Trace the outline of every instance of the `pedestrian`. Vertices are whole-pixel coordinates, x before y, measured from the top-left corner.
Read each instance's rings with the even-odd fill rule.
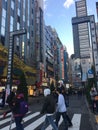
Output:
[[[12,90],[8,96],[6,100],[7,105],[8,103],[9,109],[10,110],[5,111],[3,114],[3,118],[5,118],[7,114],[11,112],[13,107],[13,103],[16,93],[16,89],[15,88],[13,89]]]
[[[58,130],[58,129],[54,121],[54,118],[53,117],[55,112],[56,102],[55,104],[55,99],[54,99],[52,94],[51,93],[50,89],[49,88],[45,88],[47,89],[44,89],[44,94],[45,98],[43,106],[41,112],[41,114],[44,114],[45,112],[46,116],[46,117],[42,127],[41,130],[45,130],[50,123],[51,125],[52,126],[54,130]]]
[[[6,90],[2,89],[1,98],[0,97],[1,101],[0,106],[2,109],[5,105],[5,91]]]
[[[12,102],[9,102],[10,108],[11,113],[12,111],[13,116],[16,126],[16,130],[24,130],[22,122],[24,116],[25,115],[21,114],[20,110],[20,106],[21,102],[25,101],[24,100],[24,96],[23,93],[19,92],[17,92],[17,93],[13,98]],[[7,111],[7,113],[8,113],[8,112]]]
[[[96,88],[93,86],[90,91],[90,96],[91,96],[92,111],[93,110],[93,112],[95,113],[95,108],[98,107],[98,105],[96,104],[95,97],[98,94]],[[97,106],[96,105],[97,105]]]
[[[61,116],[62,116],[65,124],[65,129],[63,130],[68,130],[67,116],[66,112],[67,110],[65,103],[64,96],[63,97],[61,89],[58,88],[57,90],[58,98],[57,106],[56,115],[56,125],[58,126],[59,121]]]
[[[20,104],[23,100],[24,102],[24,97],[23,93],[18,93],[15,98],[13,103],[13,107],[12,110],[15,121],[16,125],[16,130],[24,130],[22,122],[24,115],[21,115],[20,110]]]
[[[66,109],[66,118],[68,123],[68,127],[74,126],[73,125],[70,118],[69,117],[67,111],[67,107],[69,107],[69,97],[68,90],[65,90],[63,81],[60,80],[58,83],[57,91],[58,89],[59,91],[62,95],[63,95]],[[59,94],[58,93],[58,95],[59,95]]]

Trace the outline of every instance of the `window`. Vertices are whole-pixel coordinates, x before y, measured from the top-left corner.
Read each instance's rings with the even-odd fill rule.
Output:
[[[6,18],[6,11],[3,7],[2,11],[2,15],[1,24],[1,35],[5,36],[5,30]]]
[[[10,24],[14,25],[13,24],[13,17],[11,15],[10,20]]]
[[[19,17],[20,15],[20,9],[18,7],[18,12],[17,13]]]
[[[23,15],[23,21],[25,21],[25,15]]]
[[[5,26],[5,18],[2,17],[2,23],[1,23],[4,28]]]
[[[29,40],[29,33],[27,33],[27,37]]]
[[[19,30],[20,26],[19,22],[18,24],[17,22],[17,30]]]
[[[3,7],[2,13],[2,17],[6,18],[6,11]]]
[[[14,26],[10,25],[10,32],[13,31],[13,27]]]
[[[5,29],[2,25],[1,30],[1,35],[5,36]]]
[[[14,3],[15,2],[11,1],[11,7],[14,11]]]
[[[13,20],[14,20],[12,16],[10,16],[10,31],[13,31]]]

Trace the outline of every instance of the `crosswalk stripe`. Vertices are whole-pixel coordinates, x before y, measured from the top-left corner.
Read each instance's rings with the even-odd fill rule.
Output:
[[[8,119],[5,119],[1,121],[0,120],[0,125],[1,125],[11,120],[9,119],[11,118],[6,118]]]
[[[35,113],[34,113],[30,115],[29,114],[26,118],[25,116],[23,120],[25,121],[23,122],[25,122],[39,115],[40,113],[41,112],[37,112]],[[5,127],[0,130],[8,130],[9,129],[9,125]],[[15,123],[12,123],[12,128],[11,126],[12,129],[16,127]]]
[[[1,125],[11,120],[11,117],[7,118],[4,118],[4,120],[0,121],[0,125]],[[12,113],[10,113],[12,112],[8,113],[6,117],[9,116],[11,116]],[[29,114],[31,112],[29,111],[27,114]]]
[[[60,126],[63,121],[62,115],[59,122],[59,124]],[[45,129],[48,130],[52,129],[52,126],[50,125]]]
[[[31,124],[24,128],[26,129],[23,130],[32,129],[33,130],[38,127],[38,125],[42,124],[45,119],[45,115],[43,116],[37,120],[35,121]]]
[[[81,114],[74,114],[72,120],[73,126],[67,130],[79,130],[80,128],[81,118]]]
[[[40,113],[41,112],[34,112],[36,113],[32,113],[26,116],[25,116],[23,120],[24,120],[24,124],[25,123],[30,120],[34,118],[35,117],[39,118],[37,119],[25,127],[24,130],[29,130],[27,129],[34,130],[42,124],[45,120],[46,115],[42,115],[44,116],[40,115]],[[72,120],[73,125],[70,129],[69,127],[68,130],[79,130],[80,128],[81,118],[81,114],[74,114]],[[9,118],[6,118],[0,121],[0,125],[2,125],[9,122],[11,119],[11,117],[7,117]],[[0,129],[1,130],[8,130],[10,125],[9,123],[8,125]],[[59,122],[59,126],[62,124],[63,120],[62,115]],[[15,122],[13,122],[11,128],[12,129],[14,129],[16,127]],[[52,129],[52,126],[50,125],[45,129],[48,130]],[[10,116],[11,114],[12,113],[7,114]],[[37,117],[39,114],[40,116],[41,117]],[[29,111],[28,113],[30,113]]]
[[[8,113],[6,117],[10,116],[11,115],[11,111],[10,113]],[[0,119],[4,118],[3,117],[3,113],[1,116],[0,114]]]
[[[6,117],[10,116],[12,113],[13,112],[11,112],[7,114]],[[1,116],[0,114],[0,119],[4,118],[3,117],[3,113]],[[28,114],[32,111],[28,111],[28,113],[26,114]]]

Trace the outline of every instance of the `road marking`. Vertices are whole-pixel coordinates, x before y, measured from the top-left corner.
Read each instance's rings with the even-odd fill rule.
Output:
[[[41,112],[38,112],[34,113],[30,115],[28,115],[28,116],[23,118],[24,122],[24,123],[29,120],[39,115],[40,113]],[[1,129],[0,130],[8,130],[9,129],[9,125]],[[12,123],[11,129],[15,128],[16,127],[15,123]],[[9,120],[10,122],[10,117]],[[1,124],[1,120],[0,122]],[[4,120],[3,119],[3,121],[4,121]]]
[[[1,120],[2,118],[5,119],[0,121],[0,125],[1,125],[11,120],[11,117],[7,118],[3,118],[2,116]],[[12,113],[10,113],[12,112],[8,113],[6,117],[9,116],[11,116]],[[29,114],[31,112],[29,111],[27,114]]]
[[[7,118],[10,114],[11,116],[11,112],[7,114],[6,116]],[[0,119],[4,118],[3,117],[3,113],[1,116],[0,114]]]
[[[81,114],[74,114],[73,119],[72,117],[72,122],[73,126],[69,128],[67,129],[69,130],[80,130],[81,117]]]
[[[80,129],[81,115],[82,114],[74,114],[72,120],[73,126],[67,129],[70,130],[79,130]],[[46,115],[44,115],[42,116],[30,124],[25,127],[24,130],[31,129],[32,127],[33,130],[43,123],[45,120]],[[24,123],[30,120],[31,119],[32,119],[40,114],[40,112],[38,112],[28,115],[25,117],[24,117],[23,121],[24,119]],[[0,121],[0,124],[2,124],[6,123],[11,120],[11,117],[7,117],[9,118]],[[1,130],[8,130],[10,125],[10,122],[9,125],[4,127],[5,128],[0,129]],[[14,129],[16,127],[15,122],[13,122],[11,128],[12,129]],[[59,124],[60,126],[63,121],[62,115],[59,122]],[[48,130],[52,129],[52,126],[50,125],[45,129]],[[10,114],[11,116],[11,113]]]
[[[59,122],[59,124],[60,126],[63,121],[62,115]],[[45,129],[48,130],[52,129],[52,126],[50,125]]]
[[[26,129],[23,130],[25,130],[29,129],[30,130],[32,127],[32,130],[33,130],[38,127],[38,126],[44,122],[46,115],[43,116],[35,121],[31,123],[31,124],[24,128]]]
[[[12,114],[12,112],[10,112],[5,116],[7,117],[3,118],[3,113],[1,116],[0,114],[0,119],[4,118],[2,119],[4,119]],[[32,111],[28,111],[27,114],[28,114]]]

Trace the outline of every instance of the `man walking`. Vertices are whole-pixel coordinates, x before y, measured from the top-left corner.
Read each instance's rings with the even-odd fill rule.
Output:
[[[45,130],[49,124],[51,124],[53,128],[53,130],[58,130],[58,129],[55,123],[54,122],[53,116],[55,111],[55,103],[56,105],[55,100],[52,95],[53,94],[49,94],[51,93],[49,88],[46,88],[44,91],[45,100],[41,111],[41,114],[46,113],[46,117],[43,125],[41,129],[41,130]]]
[[[67,109],[65,104],[64,95],[63,97],[61,89],[58,88],[57,90],[58,98],[57,108],[56,117],[56,124],[58,127],[58,123],[60,119],[61,115],[62,115],[65,125],[65,129],[63,130],[68,130],[67,117],[66,113]]]

